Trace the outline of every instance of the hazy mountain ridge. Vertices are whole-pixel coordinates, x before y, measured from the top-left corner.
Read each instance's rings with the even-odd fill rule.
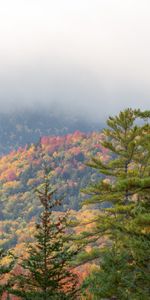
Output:
[[[28,110],[22,109],[5,113],[0,112],[0,155],[5,154],[14,149],[16,149],[21,146],[25,146],[26,144],[37,143],[43,135],[62,135],[72,133],[77,130],[85,132],[91,132],[95,130],[99,130],[101,127],[98,123],[93,121],[89,121],[84,118],[80,116],[76,116],[72,113],[66,113],[56,108],[56,112],[54,109],[34,109]]]

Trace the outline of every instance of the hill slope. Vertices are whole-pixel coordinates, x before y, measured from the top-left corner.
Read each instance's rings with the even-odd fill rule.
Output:
[[[66,210],[68,208],[79,209],[80,203],[83,199],[83,195],[80,194],[80,189],[84,187],[92,181],[94,182],[100,175],[86,166],[85,163],[92,155],[102,156],[104,160],[108,159],[108,155],[107,150],[102,147],[100,143],[103,138],[103,134],[94,132],[90,134],[87,134],[76,131],[75,133],[62,136],[43,136],[38,144],[20,148],[16,151],[12,151],[8,154],[0,158],[0,177],[1,189],[0,216],[2,229],[3,235],[3,242],[7,242],[11,236],[13,244],[15,241],[14,230],[13,225],[16,228],[30,221],[39,214],[41,208],[38,200],[36,197],[34,190],[43,180],[43,160],[52,170],[52,176],[51,183],[58,189],[57,193],[57,197],[64,197],[62,210]]]

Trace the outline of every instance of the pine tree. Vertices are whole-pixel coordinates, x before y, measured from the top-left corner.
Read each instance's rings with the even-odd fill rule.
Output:
[[[84,204],[91,204],[96,203],[101,204],[101,213],[99,217],[96,221],[96,230],[92,233],[97,239],[103,235],[108,236],[109,246],[106,245],[105,249],[100,250],[101,262],[102,266],[99,272],[99,291],[95,285],[97,291],[101,293],[101,289],[103,289],[103,294],[99,294],[100,299],[107,297],[116,297],[113,299],[139,299],[143,295],[143,299],[147,299],[150,292],[149,287],[149,270],[150,266],[149,261],[150,238],[149,234],[150,222],[149,206],[150,172],[150,126],[148,123],[136,122],[139,118],[143,120],[150,117],[150,111],[142,112],[138,110],[127,109],[115,117],[109,117],[107,122],[108,128],[104,130],[105,140],[102,145],[109,150],[111,159],[106,163],[94,157],[88,165],[98,170],[103,176],[101,181],[91,185],[83,191],[91,197],[84,202]],[[121,276],[119,281],[114,284],[116,276]],[[120,282],[124,282],[120,291]],[[108,277],[109,281],[101,280]],[[111,256],[110,248],[114,255]],[[118,295],[118,291],[123,293]],[[92,280],[87,281],[91,284]],[[112,284],[115,287],[111,289]],[[131,269],[133,275],[131,277]]]
[[[57,299],[61,300],[70,299],[78,299],[78,283],[77,276],[72,272],[71,261],[76,255],[78,251],[77,247],[74,247],[69,241],[67,231],[68,212],[58,216],[52,211],[56,208],[61,205],[61,201],[54,199],[55,190],[51,190],[50,187],[49,176],[45,174],[45,181],[37,191],[41,203],[44,211],[41,213],[39,221],[36,225],[35,241],[34,244],[28,246],[28,256],[21,264],[23,271],[17,279],[17,290],[15,286],[14,293],[22,297],[22,299],[38,299],[42,300]]]

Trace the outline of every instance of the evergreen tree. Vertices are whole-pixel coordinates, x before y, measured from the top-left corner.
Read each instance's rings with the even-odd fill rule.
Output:
[[[54,199],[55,190],[50,190],[49,176],[45,174],[45,181],[37,191],[40,200],[44,211],[41,213],[39,222],[36,225],[35,242],[28,246],[28,257],[24,259],[21,265],[23,272],[18,277],[16,282],[15,278],[15,284],[17,281],[17,288],[14,289],[14,293],[22,297],[22,299],[38,299],[42,300],[57,299],[61,300],[70,299],[78,299],[78,283],[77,276],[72,271],[71,262],[79,250],[71,244],[70,244],[67,232],[67,226],[68,212],[57,216],[58,214],[51,211],[61,205],[61,201]]]
[[[130,257],[126,251],[120,253],[118,248],[118,252],[116,252],[116,249],[112,248],[111,250],[107,250],[103,255],[100,265],[100,267],[93,270],[89,276],[85,280],[83,284],[83,292],[84,296],[89,295],[86,299],[98,300],[102,299],[139,299],[135,297],[132,298],[133,294],[133,290],[131,294],[129,290],[134,289],[133,277],[134,269],[132,265],[127,265],[127,261],[129,261]]]
[[[93,158],[88,165],[98,170],[103,176],[102,180],[95,184],[90,185],[84,192],[91,196],[83,204],[91,204],[96,203],[101,204],[101,212],[99,217],[96,221],[96,228],[92,235],[97,239],[104,235],[108,237],[108,246],[106,245],[105,249],[100,250],[101,262],[102,265],[99,271],[99,288],[96,284],[96,281],[91,279],[85,282],[91,284],[93,282],[100,298],[93,299],[102,299],[108,297],[116,299],[147,299],[150,292],[149,287],[149,273],[150,267],[149,260],[150,238],[149,234],[150,222],[149,206],[150,172],[150,127],[149,123],[136,122],[139,118],[143,120],[150,117],[150,111],[142,112],[138,110],[127,109],[115,117],[109,117],[107,122],[108,128],[104,130],[105,140],[102,145],[109,150],[111,159],[105,163],[101,159]],[[116,276],[121,279],[116,281]],[[111,256],[110,248],[113,254]],[[131,269],[133,275],[131,277]],[[115,288],[111,289],[112,285]]]

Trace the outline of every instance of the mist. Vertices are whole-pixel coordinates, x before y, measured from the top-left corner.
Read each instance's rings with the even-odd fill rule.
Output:
[[[114,0],[84,0],[80,1],[58,0],[52,1],[30,0],[5,0],[0,5],[0,34],[1,38],[0,49],[0,111],[7,111],[25,108],[34,110],[47,108],[72,113],[93,119],[105,119],[108,115],[113,114],[126,107],[148,109],[150,100],[150,21],[149,17],[150,5],[149,0],[128,0],[124,1]]]

